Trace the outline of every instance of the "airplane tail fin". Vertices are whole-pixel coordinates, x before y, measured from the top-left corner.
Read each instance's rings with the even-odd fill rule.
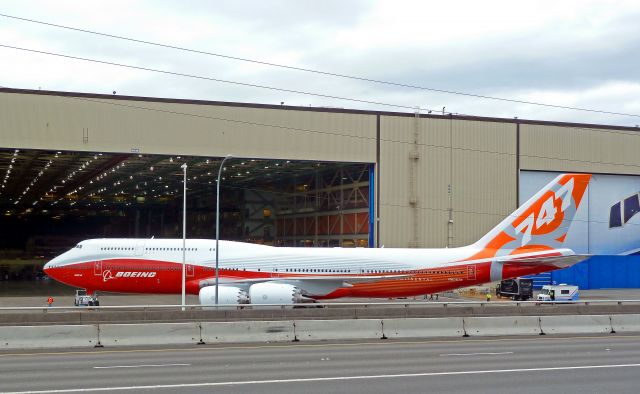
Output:
[[[482,250],[481,254],[486,257],[513,255],[558,249],[562,247],[568,231],[581,202],[592,174],[562,174],[557,177],[473,245]]]

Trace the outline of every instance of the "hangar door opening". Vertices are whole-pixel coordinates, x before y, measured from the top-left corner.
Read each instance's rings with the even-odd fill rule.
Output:
[[[0,149],[0,281],[33,280],[42,277],[41,269],[45,262],[84,239],[109,237],[154,238],[180,238],[182,234],[183,163],[187,163],[187,237],[192,238],[215,238],[215,222],[216,181],[222,158],[213,157],[49,151],[43,150]],[[372,165],[365,163],[344,163],[234,158],[226,161],[222,172],[220,232],[222,239],[259,243],[276,246],[319,246],[368,247],[372,237],[370,219],[373,207],[369,185],[373,174]]]
[[[374,216],[370,212],[373,208],[370,185],[372,171],[369,165],[352,165],[333,168],[327,171],[315,171],[293,179],[287,193],[281,194],[277,200],[276,245],[284,246],[369,247],[371,242],[370,219]]]

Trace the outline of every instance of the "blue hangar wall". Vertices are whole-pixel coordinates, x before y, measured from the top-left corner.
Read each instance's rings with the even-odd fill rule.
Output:
[[[565,246],[580,254],[590,254],[595,256],[572,267],[534,276],[534,286],[539,287],[545,284],[562,283],[577,285],[583,289],[622,288],[640,288],[640,176],[594,174],[566,238]],[[560,172],[520,171],[520,204],[524,203],[541,188],[557,176]]]

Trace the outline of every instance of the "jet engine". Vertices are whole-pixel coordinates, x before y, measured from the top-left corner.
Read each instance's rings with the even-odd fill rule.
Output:
[[[229,286],[220,286],[218,290],[218,304],[224,305],[239,304],[249,304],[249,296],[247,292],[241,288]],[[199,296],[200,305],[215,305],[215,292],[216,286],[207,286],[200,289]]]
[[[291,304],[312,301],[302,295],[300,290],[295,285],[270,282],[252,284],[249,288],[249,297],[252,304]]]

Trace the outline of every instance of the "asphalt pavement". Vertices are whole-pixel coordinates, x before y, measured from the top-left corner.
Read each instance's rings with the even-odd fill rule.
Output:
[[[97,392],[139,392],[146,391],[192,393],[208,392],[233,393],[384,393],[419,392],[442,393],[611,393],[637,393],[640,370],[640,337],[615,335],[603,337],[543,337],[447,340],[435,341],[393,341],[301,344],[272,344],[241,346],[192,346],[165,348],[107,349],[76,351],[0,352],[0,392],[39,392],[43,393],[88,391]]]

